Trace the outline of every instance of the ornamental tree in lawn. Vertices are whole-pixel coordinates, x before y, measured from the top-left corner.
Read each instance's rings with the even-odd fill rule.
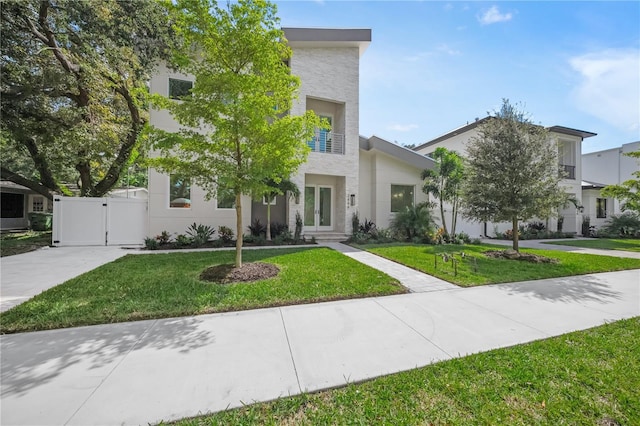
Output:
[[[153,96],[155,106],[168,109],[182,128],[176,134],[153,128],[148,137],[157,156],[149,161],[150,166],[165,172],[180,174],[205,189],[208,198],[214,198],[219,189],[233,192],[235,196],[236,222],[236,267],[242,267],[242,195],[267,193],[271,190],[270,181],[279,182],[282,176],[290,176],[306,159],[309,149],[306,142],[312,139],[315,128],[321,126],[320,119],[311,111],[302,116],[291,116],[288,112],[296,95],[300,80],[291,74],[286,62],[292,54],[282,31],[277,27],[276,6],[261,0],[244,0],[227,4],[224,8],[209,0],[177,0],[173,6],[174,29],[180,41],[173,62],[180,71],[196,77],[190,95],[177,102],[160,96]]]
[[[518,251],[518,222],[537,217],[547,217],[560,206],[565,204],[569,196],[560,186],[562,175],[559,168],[557,142],[552,140],[547,129],[531,122],[525,113],[504,99],[501,109],[489,120],[480,125],[477,137],[472,138],[467,145],[468,162],[465,169],[467,176],[463,190],[464,213],[466,217],[479,221],[503,222],[508,221],[512,223],[513,239],[513,249]]]

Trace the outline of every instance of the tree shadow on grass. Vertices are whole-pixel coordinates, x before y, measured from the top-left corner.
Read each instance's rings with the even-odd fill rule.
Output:
[[[2,397],[18,396],[46,383],[67,372],[73,376],[74,368],[78,373],[76,379],[81,383],[87,377],[86,371],[91,371],[91,378],[105,378],[129,352],[147,348],[160,349],[171,348],[178,349],[184,353],[215,342],[215,335],[201,326],[203,319],[195,318],[180,318],[181,319],[139,321],[114,325],[104,325],[58,330],[7,335],[1,337],[1,363]]]
[[[523,282],[507,284],[501,284],[500,287],[507,290],[509,294],[525,294],[542,300],[556,302],[597,302],[603,304],[608,304],[622,299],[622,293],[618,291],[605,279],[592,275],[581,275],[579,276],[574,276]]]

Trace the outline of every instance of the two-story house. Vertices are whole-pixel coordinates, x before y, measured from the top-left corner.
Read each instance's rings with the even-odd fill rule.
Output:
[[[291,178],[301,191],[300,197],[277,196],[271,207],[271,222],[287,223],[293,231],[297,212],[303,218],[305,236],[314,236],[319,239],[341,239],[351,232],[351,218],[356,211],[363,218],[374,220],[379,226],[388,227],[393,214],[406,206],[426,200],[426,196],[421,191],[420,173],[423,169],[433,167],[433,161],[417,153],[376,137],[362,138],[359,134],[359,60],[371,42],[371,29],[336,29],[282,28],[293,52],[289,62],[291,73],[298,76],[301,82],[297,100],[289,113],[300,116],[310,109],[331,124],[330,130],[319,130],[308,144],[311,150],[307,160]],[[172,233],[184,233],[188,226],[194,222],[215,226],[225,225],[235,230],[235,211],[232,199],[222,194],[211,200],[206,200],[204,191],[177,176],[172,176],[149,170],[149,233],[154,236],[165,230]],[[150,82],[150,91],[171,97],[183,94],[191,88],[193,79],[189,76],[175,73],[162,67]],[[256,218],[266,224],[266,200],[252,200],[247,196],[242,205],[251,205],[251,209],[243,209],[243,223],[248,225]],[[180,128],[168,112],[151,110],[150,124],[168,131],[176,131]]]
[[[572,195],[580,206],[582,195],[581,179],[582,169],[580,160],[581,156],[581,144],[584,139],[596,135],[595,133],[558,126],[548,127],[552,141],[558,143],[558,161],[566,176],[561,183],[567,192]],[[466,144],[472,138],[478,136],[479,126],[492,117],[486,117],[482,119],[477,119],[430,141],[424,143],[414,148],[416,152],[428,156],[432,154],[436,148],[441,147],[458,152],[462,156],[466,156]],[[480,223],[464,220],[461,216],[458,220],[457,232],[463,231],[473,237],[482,236],[493,236],[495,230],[503,232],[512,227],[508,223]],[[566,232],[581,233],[582,213],[580,208],[573,205],[569,205],[560,209],[559,215],[562,219],[562,230]],[[548,221],[550,230],[556,230],[558,226],[556,218]]]
[[[584,209],[584,215],[589,217],[591,226],[602,227],[612,215],[622,213],[619,200],[602,196],[600,190],[608,185],[617,185],[629,180],[637,178],[632,174],[640,170],[639,159],[626,155],[632,152],[640,151],[640,141],[624,144],[620,147],[584,154],[582,156],[582,197]]]

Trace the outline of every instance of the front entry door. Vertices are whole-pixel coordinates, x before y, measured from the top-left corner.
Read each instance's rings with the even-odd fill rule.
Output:
[[[329,231],[333,230],[332,214],[333,202],[332,197],[333,191],[331,186],[314,185],[312,186],[305,186],[305,201],[304,224],[306,230],[311,231]]]

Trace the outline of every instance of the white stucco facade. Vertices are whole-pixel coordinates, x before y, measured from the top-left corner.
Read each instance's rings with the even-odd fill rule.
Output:
[[[581,162],[582,168],[582,178],[585,183],[583,187],[583,204],[585,208],[584,214],[590,216],[592,226],[601,227],[611,215],[621,213],[621,206],[619,201],[611,198],[604,202],[607,207],[606,217],[596,217],[603,216],[601,208],[598,215],[597,202],[602,206],[603,201],[598,201],[606,198],[601,196],[599,189],[592,188],[593,186],[602,187],[608,185],[617,185],[634,178],[634,173],[640,170],[640,160],[625,154],[632,152],[640,151],[640,141],[624,144],[619,147],[601,151],[583,154]]]
[[[427,200],[421,189],[420,173],[424,168],[432,166],[432,161],[414,152],[378,138],[371,138],[371,144],[362,144],[359,134],[359,61],[371,40],[371,30],[344,30],[285,28],[285,35],[293,52],[289,62],[291,73],[299,77],[301,84],[290,114],[301,115],[310,110],[329,121],[332,128],[319,134],[309,144],[312,148],[307,160],[291,178],[301,191],[300,197],[279,200],[286,203],[285,219],[292,231],[295,227],[296,212],[304,219],[303,235],[321,237],[330,235],[346,237],[351,231],[351,218],[356,211],[363,217],[374,220],[380,227],[388,227],[391,218],[390,199],[391,185],[410,185],[415,187],[415,203]],[[217,227],[223,225],[235,229],[235,209],[218,209],[216,200],[206,200],[205,191],[197,186],[191,186],[188,206],[172,207],[169,194],[170,176],[150,169],[149,174],[149,232],[152,237],[165,230],[173,234],[184,233],[188,226],[195,223]],[[194,80],[189,76],[162,67],[150,81],[151,92],[168,96],[169,79]],[[151,110],[150,124],[164,130],[174,132],[180,128],[168,111]],[[243,223],[249,224],[252,217],[250,197],[243,197]],[[260,215],[256,207],[253,216]]]

